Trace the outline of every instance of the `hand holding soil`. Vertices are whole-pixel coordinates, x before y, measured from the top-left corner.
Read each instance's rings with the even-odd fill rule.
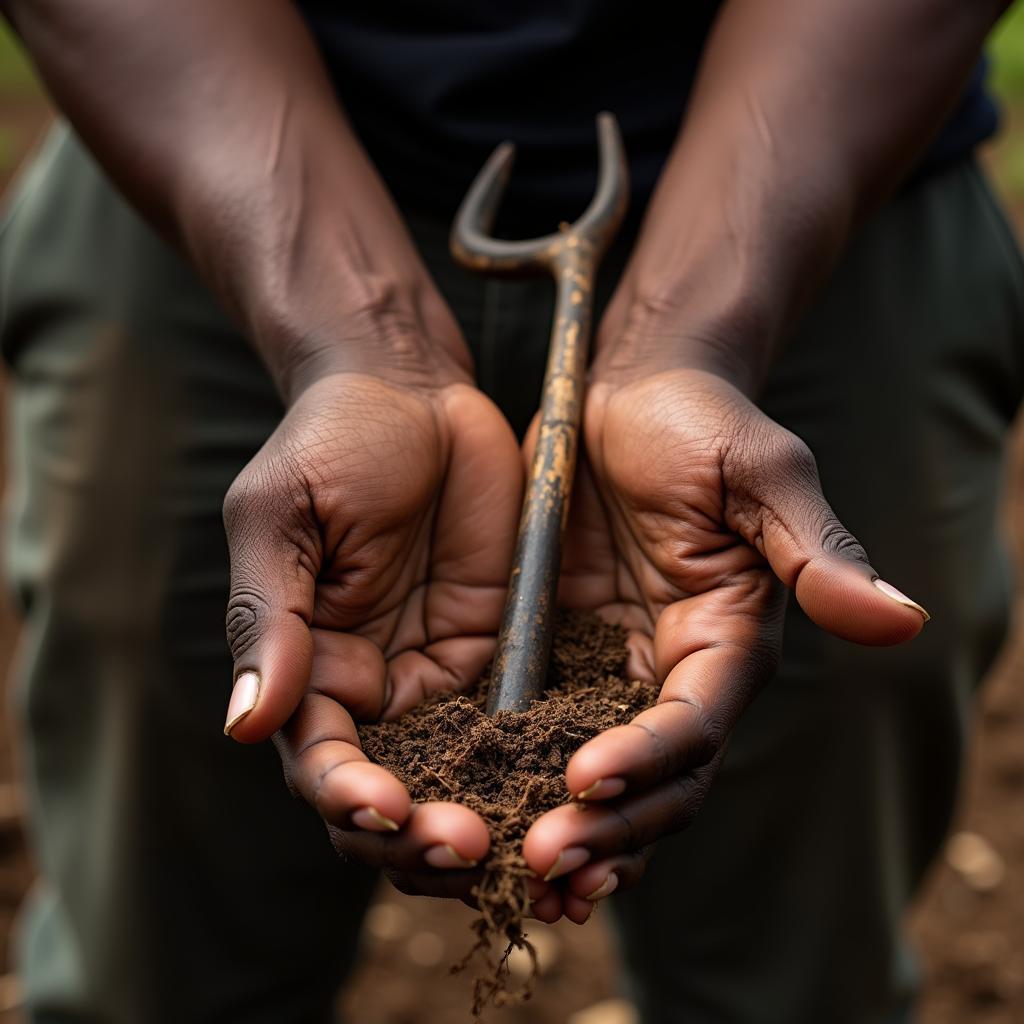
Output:
[[[640,880],[652,842],[685,826],[698,811],[739,715],[773,671],[780,643],[785,581],[817,624],[855,641],[881,644],[910,639],[925,620],[915,604],[880,586],[862,550],[838,522],[821,494],[809,451],[717,375],[689,370],[659,374],[619,389],[599,381],[591,390],[585,417],[587,459],[579,469],[561,579],[560,604],[590,613],[562,614],[545,696],[524,714],[483,715],[488,679],[464,697],[449,694],[396,721],[360,730],[370,758],[401,776],[416,800],[457,799],[480,813],[490,829],[493,846],[471,893],[481,912],[473,955],[482,953],[488,965],[476,982],[474,1012],[506,999],[508,979],[489,947],[527,945],[522,923],[528,911],[543,920],[587,921],[597,901]]]
[[[485,857],[489,844],[487,828],[476,813],[454,802],[413,806],[406,788],[388,771],[369,763],[359,747],[355,722],[397,717],[435,692],[465,688],[479,677],[492,656],[507,583],[520,496],[519,455],[513,434],[498,410],[478,390],[458,380],[420,389],[353,373],[326,376],[302,392],[272,437],[235,482],[224,509],[232,561],[232,589],[227,621],[237,679],[225,730],[241,742],[257,742],[275,733],[289,783],[323,816],[338,850],[403,876],[403,889],[457,896],[469,890],[464,880],[453,889],[442,872]]]
[[[563,805],[533,824],[522,847],[527,864],[540,876],[564,875],[564,911],[575,920],[585,916],[585,896],[634,883],[642,874],[647,847],[661,836],[684,827],[698,810],[737,719],[774,669],[780,644],[786,584],[812,620],[831,633],[865,644],[895,644],[917,635],[926,620],[919,607],[878,580],[862,548],[840,524],[822,496],[813,458],[804,444],[768,418],[720,376],[695,370],[674,370],[623,383],[597,378],[588,394],[584,413],[585,451],[577,480],[561,578],[560,604],[590,610],[628,630],[629,678],[661,686],[657,705],[588,742],[568,761],[567,791],[595,806],[587,815]]]
[[[271,439],[233,486],[224,513],[232,552],[232,598],[228,619],[237,677],[226,732],[249,743],[275,732],[290,785],[322,814],[338,852],[383,868],[403,891],[472,899],[481,909],[480,949],[494,936],[521,944],[523,915],[585,922],[597,901],[640,880],[652,842],[688,824],[703,800],[737,719],[773,670],[778,654],[786,583],[815,623],[847,639],[873,644],[897,643],[916,635],[925,620],[920,608],[877,578],[861,548],[839,523],[823,498],[809,451],[716,373],[677,369],[622,384],[598,377],[587,395],[584,418],[585,458],[579,467],[558,599],[566,607],[591,612],[621,631],[602,632],[581,619],[561,639],[547,700],[525,714],[486,719],[481,709],[510,567],[523,468],[510,429],[484,395],[462,382],[422,390],[352,373],[325,377],[303,392]],[[500,971],[481,978],[477,1008],[503,995]],[[588,636],[597,637],[583,662],[564,656]],[[385,721],[363,733],[368,760],[356,724]]]

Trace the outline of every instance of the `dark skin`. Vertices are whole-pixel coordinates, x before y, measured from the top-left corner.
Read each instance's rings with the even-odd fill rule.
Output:
[[[233,566],[229,626],[236,674],[257,673],[258,698],[230,729],[241,743],[275,736],[290,783],[326,820],[337,848],[384,869],[407,891],[466,897],[489,841],[484,823],[464,806],[412,804],[402,783],[361,755],[354,723],[401,713],[430,692],[467,685],[492,655],[518,515],[522,458],[504,418],[473,385],[471,361],[459,330],[412,245],[397,210],[349,128],[304,25],[286,0],[7,0],[3,8],[27,44],[55,98],[124,193],[189,257],[254,341],[289,408],[282,424],[232,487],[224,509]],[[596,900],[639,879],[649,844],[691,821],[724,754],[728,734],[777,661],[785,586],[817,625],[857,643],[890,644],[912,639],[926,621],[918,605],[877,584],[877,573],[822,497],[811,453],[751,402],[781,339],[862,218],[904,178],[952,108],[1003,0],[777,0],[728,0],[709,41],[691,105],[626,272],[599,328],[584,415],[585,448],[567,545],[560,598],[628,626],[633,672],[663,685],[659,705],[584,745],[567,767],[567,788],[595,805],[590,814],[559,807],[536,822],[524,842],[536,917],[586,920]]]

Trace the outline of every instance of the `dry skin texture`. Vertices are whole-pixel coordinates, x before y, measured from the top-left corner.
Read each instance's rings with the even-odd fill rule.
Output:
[[[570,800],[563,775],[569,758],[581,745],[604,730],[626,722],[656,700],[655,687],[626,679],[625,631],[586,613],[560,612],[544,697],[524,713],[502,712],[490,719],[484,713],[488,681],[486,674],[469,694],[449,695],[417,707],[397,721],[360,728],[360,736],[367,756],[403,780],[415,801],[454,800],[479,813],[491,832],[491,852],[482,866],[482,878],[474,893],[482,913],[474,924],[477,940],[457,970],[477,960],[483,969],[474,986],[474,1017],[489,1004],[500,1005],[529,996],[529,987],[512,992],[505,960],[513,947],[529,947],[522,930],[528,871],[520,851],[527,828],[543,813]],[[499,940],[502,956],[493,955],[493,940]]]

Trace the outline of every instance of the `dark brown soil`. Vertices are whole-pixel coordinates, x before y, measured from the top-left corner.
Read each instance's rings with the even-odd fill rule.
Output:
[[[366,755],[401,778],[416,801],[454,800],[476,811],[490,827],[491,845],[481,880],[473,892],[481,913],[472,925],[477,938],[460,967],[476,962],[482,971],[475,983],[473,1012],[476,1017],[489,1004],[501,1005],[528,996],[530,980],[514,989],[505,961],[513,949],[533,950],[521,928],[527,907],[526,881],[531,874],[521,854],[521,843],[529,827],[540,815],[571,799],[563,776],[570,756],[584,743],[606,729],[626,722],[657,699],[656,687],[626,678],[626,632],[586,613],[560,611],[544,697],[524,713],[504,711],[490,718],[484,712],[490,677],[486,674],[469,694],[445,696],[418,707],[396,721],[361,728],[360,735]]]

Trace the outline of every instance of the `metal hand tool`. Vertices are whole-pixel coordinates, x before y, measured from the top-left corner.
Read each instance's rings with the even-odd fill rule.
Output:
[[[557,289],[555,311],[542,396],[539,428],[520,522],[515,554],[487,704],[488,715],[503,710],[524,711],[543,691],[551,647],[561,552],[576,462],[593,305],[593,287],[598,265],[622,219],[627,204],[628,172],[620,133],[614,116],[604,112],[597,117],[600,162],[596,192],[584,214],[572,224],[563,223],[557,232],[532,240],[501,240],[489,235],[510,174],[515,148],[509,141],[499,145],[475,179],[457,213],[451,235],[451,252],[462,265],[486,273],[516,276],[547,271],[554,275]]]

